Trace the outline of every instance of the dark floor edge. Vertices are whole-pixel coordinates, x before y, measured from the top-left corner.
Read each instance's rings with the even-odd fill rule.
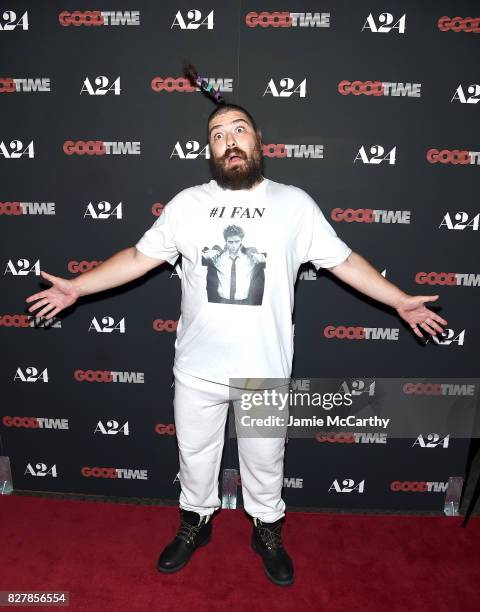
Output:
[[[111,496],[60,492],[33,491],[31,490],[19,490],[15,489],[12,495],[38,497],[54,499],[63,499],[81,501],[116,503],[123,503],[137,505],[162,506],[178,506],[178,500],[165,499],[159,498],[147,498]],[[319,513],[336,514],[390,515],[395,516],[401,515],[414,516],[445,516],[444,511],[414,510],[403,509],[393,510],[378,509],[330,508],[318,508],[295,506],[287,506],[287,512]],[[238,509],[244,509],[239,506]]]

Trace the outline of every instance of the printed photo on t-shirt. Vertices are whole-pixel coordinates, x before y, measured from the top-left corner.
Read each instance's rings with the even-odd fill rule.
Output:
[[[259,252],[255,246],[244,246],[244,238],[248,239],[243,228],[237,225],[227,225],[223,231],[224,247],[217,244],[211,247],[205,246],[202,250],[202,265],[207,267],[206,285],[208,300],[210,302],[245,305],[262,305],[265,280],[266,252]]]

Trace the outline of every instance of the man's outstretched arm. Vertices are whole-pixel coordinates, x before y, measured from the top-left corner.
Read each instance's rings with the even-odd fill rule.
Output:
[[[441,325],[447,325],[447,321],[424,306],[424,302],[437,300],[439,295],[421,296],[410,296],[381,275],[366,259],[356,252],[352,252],[343,262],[329,269],[338,278],[368,296],[394,308],[397,312],[410,326],[416,335],[423,338],[418,326],[430,334],[435,335],[444,331]]]
[[[150,270],[164,262],[164,260],[151,258],[143,254],[135,247],[129,247],[116,253],[95,268],[87,272],[80,274],[72,280],[72,284],[81,296],[87,295],[119,286],[138,278]]]
[[[26,298],[26,302],[37,302],[27,310],[31,312],[43,307],[35,316],[44,316],[49,319],[62,310],[71,305],[80,297],[102,291],[122,285],[140,277],[153,268],[162,264],[164,260],[152,258],[143,254],[135,247],[129,247],[116,253],[93,269],[78,275],[73,279],[67,279],[51,275],[45,271],[41,271],[42,277],[52,283],[52,288],[33,294]]]

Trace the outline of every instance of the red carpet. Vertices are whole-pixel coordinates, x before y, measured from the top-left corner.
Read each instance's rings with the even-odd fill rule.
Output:
[[[288,513],[283,532],[285,544],[295,563],[296,581],[292,587],[276,587],[264,577],[261,559],[250,548],[251,527],[242,510],[221,512],[214,520],[212,543],[196,552],[187,567],[173,575],[158,574],[155,566],[159,552],[175,533],[178,525],[177,508],[45,499],[14,495],[0,497],[0,590],[70,590],[70,610],[101,611],[133,610],[154,611],[191,609],[197,612],[258,610],[262,611],[317,610],[328,612],[471,612],[480,610],[480,519],[472,518],[466,529],[460,528],[461,518]]]

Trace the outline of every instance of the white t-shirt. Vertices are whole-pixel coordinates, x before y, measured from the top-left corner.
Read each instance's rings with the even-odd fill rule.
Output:
[[[293,358],[293,323],[294,287],[299,267],[304,262],[311,261],[317,269],[333,267],[345,260],[352,251],[338,236],[312,198],[300,188],[265,179],[251,190],[231,190],[221,188],[215,180],[182,190],[165,205],[162,213],[136,244],[138,250],[149,257],[162,259],[172,264],[182,255],[182,299],[175,346],[174,368],[203,379],[225,384],[232,378],[290,378]]]

